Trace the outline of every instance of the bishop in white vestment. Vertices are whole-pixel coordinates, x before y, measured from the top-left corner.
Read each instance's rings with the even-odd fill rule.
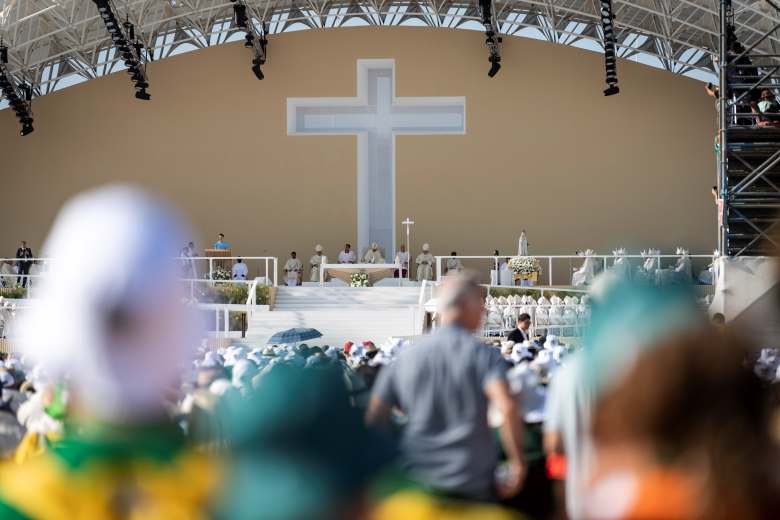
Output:
[[[323,255],[323,247],[318,244],[315,248],[315,253],[310,259],[310,282],[320,282],[320,268],[321,264],[325,263],[325,258]]]
[[[419,254],[416,259],[417,269],[417,281],[421,282],[424,280],[433,280],[433,266],[435,259],[429,250],[429,244],[425,243],[422,248],[422,253]]]
[[[454,273],[462,271],[464,268],[462,263],[460,259],[456,258],[448,258],[446,262],[446,271],[449,275],[449,273]],[[450,256],[453,257],[457,257],[457,253],[453,251]]]
[[[372,243],[371,248],[365,254],[363,259],[363,263],[370,264],[380,264],[384,263],[384,259],[377,243]]]
[[[300,275],[302,271],[302,265],[301,261],[297,257],[296,252],[292,252],[290,257],[285,264],[284,269],[288,286],[294,286],[298,285],[298,280]]]

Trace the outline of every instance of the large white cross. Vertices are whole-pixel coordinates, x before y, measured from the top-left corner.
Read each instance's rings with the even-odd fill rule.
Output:
[[[425,135],[434,134],[465,134],[465,97],[395,97],[395,62],[391,59],[370,60],[357,60],[357,97],[287,98],[288,135],[357,135],[357,181],[358,253],[362,253],[373,241],[386,248],[390,262],[395,256],[395,136],[399,134]]]

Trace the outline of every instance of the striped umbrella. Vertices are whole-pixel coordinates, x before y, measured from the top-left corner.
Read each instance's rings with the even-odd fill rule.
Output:
[[[311,328],[294,328],[275,333],[267,342],[269,344],[292,344],[310,340],[313,339],[322,337],[322,334],[318,330]]]

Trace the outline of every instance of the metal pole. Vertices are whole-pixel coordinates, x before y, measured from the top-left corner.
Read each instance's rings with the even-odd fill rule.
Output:
[[[720,253],[728,256],[728,225],[727,221],[728,213],[728,147],[727,136],[729,87],[728,86],[728,29],[729,21],[732,15],[732,0],[720,0],[720,55],[718,108],[719,106],[719,133],[718,190],[721,201],[718,210],[719,232],[718,245]]]
[[[548,257],[548,285],[551,286],[553,285],[552,270],[552,257]]]

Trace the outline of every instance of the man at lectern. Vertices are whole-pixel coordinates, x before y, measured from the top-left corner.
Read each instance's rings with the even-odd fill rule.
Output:
[[[219,233],[218,236],[218,241],[214,243],[214,249],[222,250],[226,250],[230,249],[230,245],[224,240],[225,236],[223,233]]]

